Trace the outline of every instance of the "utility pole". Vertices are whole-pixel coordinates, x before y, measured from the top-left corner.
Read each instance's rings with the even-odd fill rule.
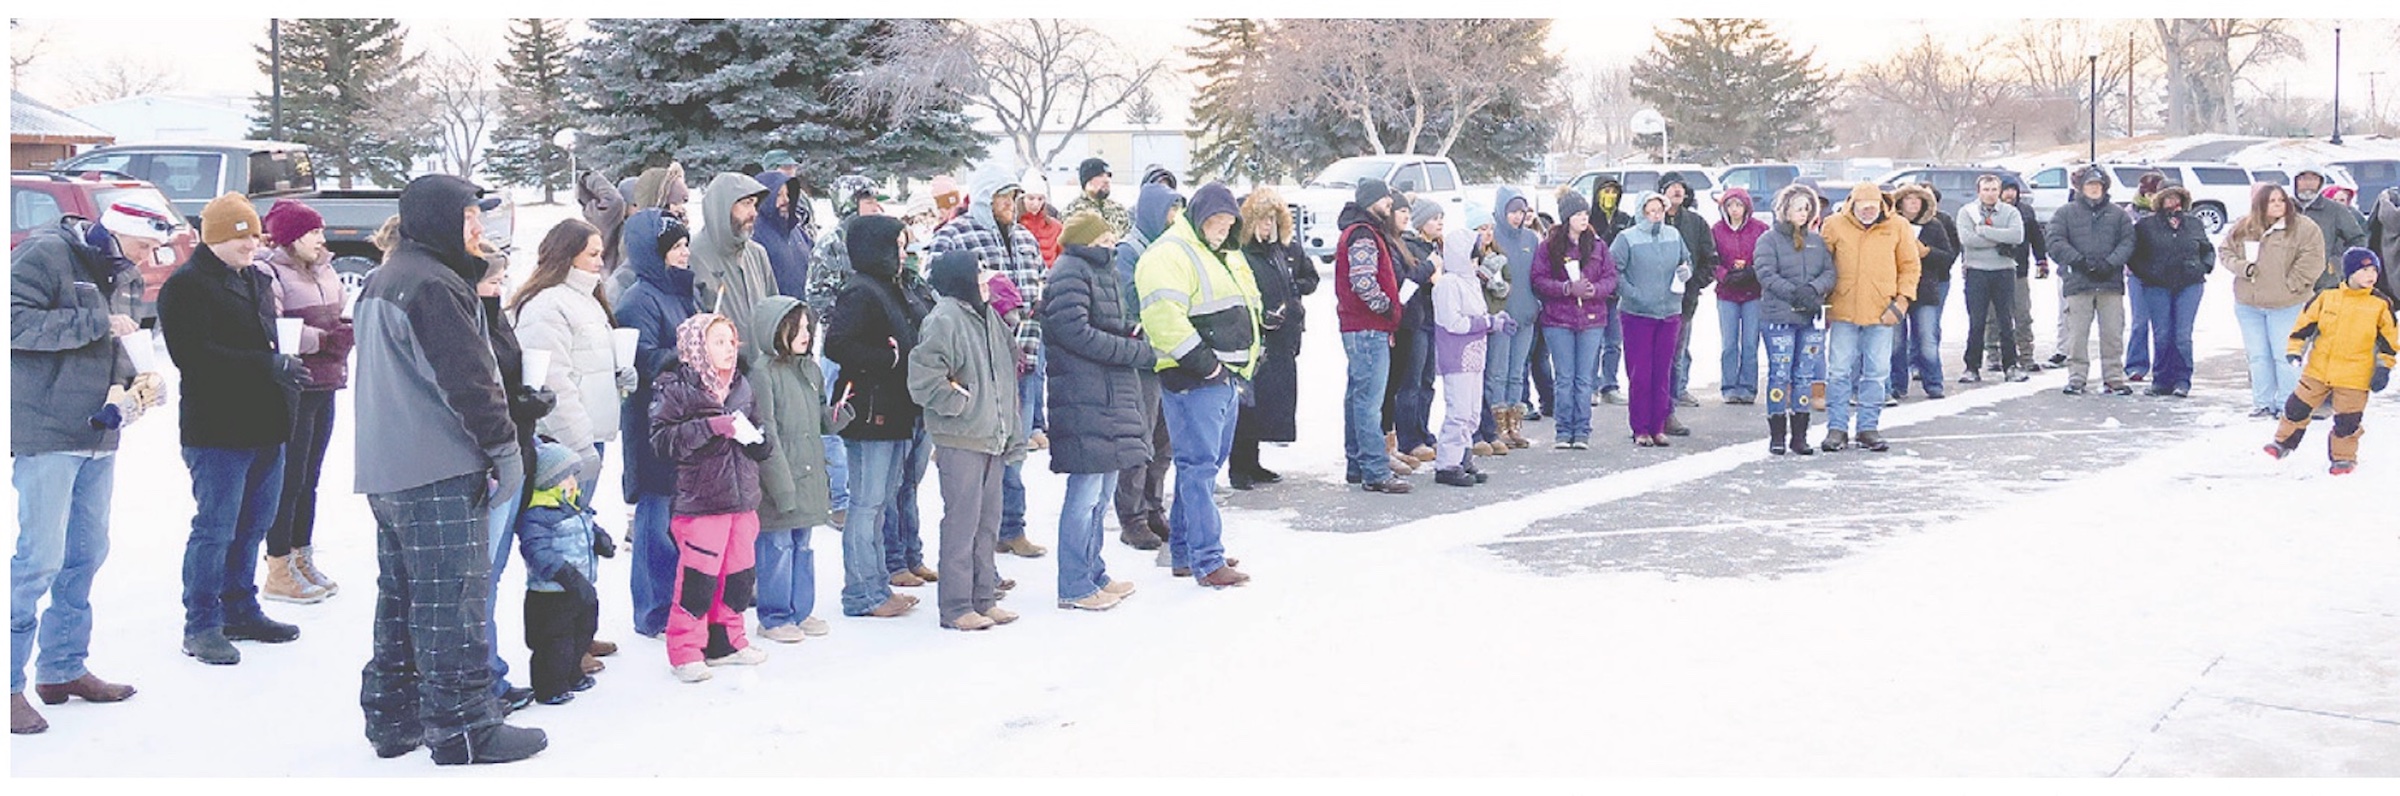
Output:
[[[2328,142],[2335,145],[2342,145],[2340,110],[2341,48],[2341,28],[2338,24],[2334,29],[2334,85],[2332,134]]]
[[[2128,137],[2136,135],[2134,123],[2135,117],[2134,90],[2134,76],[2136,52],[2135,47],[2135,33],[2129,28],[2127,40],[2127,54],[2126,71],[2124,76],[2126,100],[2126,133]]]
[[[270,19],[271,108],[270,138],[274,140],[283,140],[282,107],[282,88],[280,64],[280,19]]]
[[[2087,70],[2089,86],[2088,96],[2089,132],[2089,163],[2097,163],[2097,120],[2099,99],[2097,80],[2097,60],[2099,56],[2098,46],[2094,45],[2093,49],[2087,54]]]

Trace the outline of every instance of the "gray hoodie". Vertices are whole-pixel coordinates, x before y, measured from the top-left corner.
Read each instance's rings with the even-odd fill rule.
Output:
[[[691,244],[690,266],[694,275],[695,296],[702,311],[720,313],[733,321],[736,329],[747,329],[758,302],[779,292],[771,261],[765,249],[733,222],[733,206],[743,198],[758,197],[764,202],[768,189],[750,176],[730,172],[717,174],[703,193],[700,225]]]

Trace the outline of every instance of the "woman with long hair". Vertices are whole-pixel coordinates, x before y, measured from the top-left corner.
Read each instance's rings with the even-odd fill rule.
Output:
[[[2231,276],[2236,304],[2234,309],[2246,350],[2253,405],[2251,417],[2274,418],[2298,384],[2301,369],[2284,357],[2286,340],[2307,302],[2314,297],[2316,280],[2326,271],[2327,257],[2323,234],[2281,185],[2261,184],[2254,190],[2250,212],[2230,226],[2218,254],[2218,266]]]
[[[1545,237],[1532,270],[1532,288],[1541,301],[1540,326],[1559,386],[1554,423],[1555,448],[1586,449],[1591,431],[1591,396],[1598,377],[1600,352],[1607,323],[1608,299],[1615,294],[1618,278],[1616,261],[1591,223],[1590,207],[1578,194],[1566,194],[1559,205],[1562,222]]]
[[[546,352],[550,354],[547,372],[526,374],[527,383],[550,388],[558,400],[552,411],[537,421],[536,432],[561,443],[583,458],[579,481],[587,500],[595,492],[601,472],[605,444],[617,436],[620,426],[620,393],[631,389],[631,379],[619,380],[620,364],[616,362],[611,334],[611,309],[601,290],[606,241],[596,226],[571,218],[551,228],[537,248],[536,269],[514,296],[507,309],[515,320],[517,337],[526,352]]]
[[[314,566],[313,539],[319,479],[333,428],[336,392],[348,385],[348,358],[355,337],[352,322],[345,318],[346,293],[331,265],[332,253],[325,247],[322,216],[301,202],[277,202],[262,220],[268,245],[258,249],[252,264],[272,277],[279,316],[302,319],[303,333],[297,354],[309,375],[309,384],[302,389],[295,405],[293,434],[286,444],[282,496],[266,538],[267,574],[259,589],[262,598],[291,603],[311,604],[338,594],[338,585]]]

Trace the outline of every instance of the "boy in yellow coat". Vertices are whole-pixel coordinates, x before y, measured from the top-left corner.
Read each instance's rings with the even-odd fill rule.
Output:
[[[2287,403],[2274,440],[2264,448],[2269,455],[2282,459],[2298,447],[2309,423],[2311,410],[2331,395],[2334,411],[2334,428],[2329,443],[2332,474],[2339,475],[2354,471],[2368,391],[2377,365],[2392,366],[2400,338],[2389,299],[2374,290],[2382,263],[2370,249],[2350,248],[2342,257],[2343,283],[2339,288],[2322,292],[2304,310],[2289,338],[2286,358],[2298,364],[2306,347],[2307,359],[2300,384]]]

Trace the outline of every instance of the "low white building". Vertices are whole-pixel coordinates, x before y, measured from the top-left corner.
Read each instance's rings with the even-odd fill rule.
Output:
[[[249,138],[251,104],[249,98],[217,95],[146,94],[73,108],[73,115],[115,135],[118,143],[131,144],[162,140],[241,140]]]

